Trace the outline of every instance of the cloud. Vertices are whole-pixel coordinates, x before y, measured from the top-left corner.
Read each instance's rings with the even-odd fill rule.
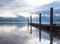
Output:
[[[25,7],[26,6],[26,2],[25,4],[24,0],[0,0],[0,7],[2,7],[8,9],[15,9],[19,7]]]
[[[50,3],[54,1],[56,0],[48,0],[50,1],[46,0],[24,0],[31,6],[39,6]]]
[[[12,2],[14,1],[12,0],[0,0],[0,4],[1,6],[0,7],[3,7]]]
[[[55,9],[60,9],[60,5],[59,7],[60,3],[60,2],[56,1],[54,1],[52,2],[47,4],[41,5],[43,6],[37,7],[38,12],[39,11],[50,10],[51,6],[52,7]]]
[[[9,10],[0,10],[0,17],[16,17],[16,15]]]
[[[40,3],[39,0],[36,2],[36,0],[0,0],[0,11],[3,10],[6,12],[9,13],[9,14],[14,15],[15,14],[15,15],[23,15],[23,16],[29,16],[29,15],[32,15],[32,12],[38,11],[36,10],[36,7],[40,6]],[[47,3],[53,2],[51,0],[50,1],[46,0],[45,4],[47,2]],[[0,14],[0,16],[4,16],[4,15]],[[5,13],[5,16],[7,16],[7,14]],[[43,1],[41,0],[41,2],[44,2],[44,0]],[[6,10],[8,10],[7,12]],[[11,12],[9,13],[9,11]],[[3,11],[2,13],[4,13]],[[25,15],[24,13],[26,13]],[[54,1],[54,0],[53,0]],[[32,1],[32,2],[31,2]],[[48,1],[48,2],[47,2]],[[38,5],[39,4],[39,5]],[[37,5],[38,5],[38,6]],[[21,13],[21,14],[20,14]]]
[[[60,0],[55,0],[59,2],[60,2]]]
[[[17,15],[21,15],[25,17],[29,17],[30,15],[34,15],[36,14],[32,14],[30,13],[36,11],[35,8],[36,7],[20,7],[22,8],[18,8],[13,11],[13,13],[15,13]]]
[[[8,16],[6,17],[12,17],[15,16],[13,17],[17,16],[13,14],[16,14],[12,12],[16,11],[16,9],[21,8],[28,6],[25,2],[24,0],[0,0],[0,16],[4,17]]]

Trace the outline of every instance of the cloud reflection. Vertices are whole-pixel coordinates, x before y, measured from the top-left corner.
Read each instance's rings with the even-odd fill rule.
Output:
[[[21,27],[19,27],[16,25],[11,24],[13,25],[5,25],[7,24],[3,25],[1,23],[0,27],[0,31],[1,29],[0,34],[0,44],[48,44],[46,43],[50,44],[50,41],[48,37],[49,37],[49,35],[43,32],[42,33],[42,40],[43,41],[39,42],[39,33],[38,29],[36,30],[37,29],[33,27],[33,33],[31,35],[28,30],[27,32],[27,26],[23,24],[25,26]],[[57,40],[53,42],[55,44],[57,44],[57,41],[56,43]],[[20,24],[19,23],[19,25],[20,25]]]

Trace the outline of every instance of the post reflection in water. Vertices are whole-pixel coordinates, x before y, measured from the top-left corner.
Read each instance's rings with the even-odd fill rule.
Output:
[[[53,37],[51,32],[50,35],[50,44],[53,44]]]

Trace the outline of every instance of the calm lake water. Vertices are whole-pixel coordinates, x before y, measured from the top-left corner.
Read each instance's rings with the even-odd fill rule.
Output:
[[[50,44],[51,40],[50,42],[50,35],[48,33],[41,31],[42,32],[41,37],[41,41],[39,41],[39,30],[33,27],[32,28],[32,34],[30,34],[30,25],[28,30],[28,25],[25,23],[21,23],[11,24],[13,23],[9,24],[10,23],[6,24],[8,23],[4,24],[0,24],[0,44]],[[53,44],[60,44],[60,40],[57,39],[53,37]]]

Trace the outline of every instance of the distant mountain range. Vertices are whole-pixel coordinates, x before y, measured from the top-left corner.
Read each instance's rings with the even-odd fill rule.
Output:
[[[42,16],[41,19],[43,22],[49,22],[50,21],[50,17],[48,17]],[[55,22],[58,21],[60,21],[60,16],[54,16],[53,19]],[[39,21],[39,17],[35,17],[34,19],[33,17],[33,21]]]
[[[0,17],[0,22],[26,22],[26,18],[22,16],[18,16],[14,18],[8,18]]]

